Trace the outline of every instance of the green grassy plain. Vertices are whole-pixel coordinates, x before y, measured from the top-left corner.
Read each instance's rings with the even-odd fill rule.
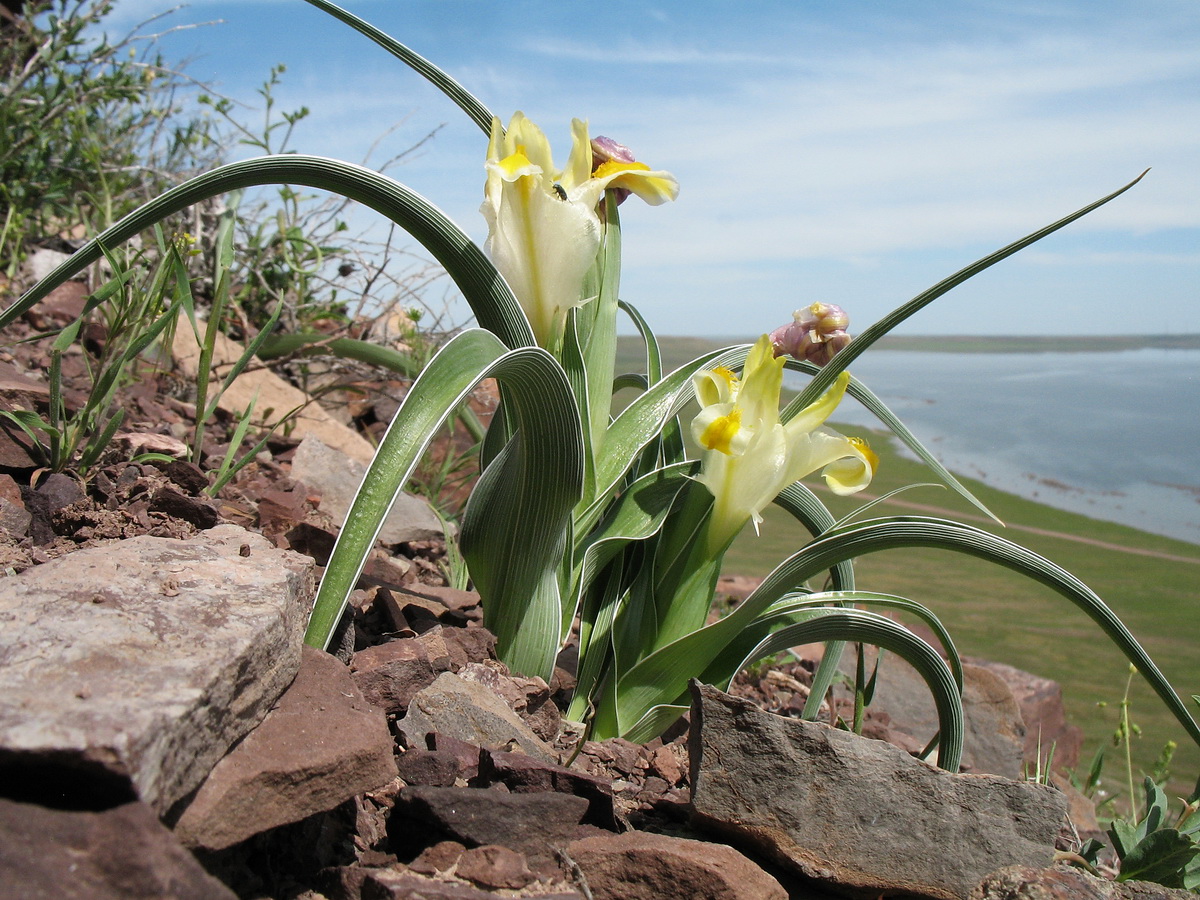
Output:
[[[1127,674],[1127,663],[1085,614],[1056,593],[1003,568],[948,551],[891,550],[864,557],[855,565],[859,588],[907,596],[930,607],[946,623],[962,654],[997,660],[1060,682],[1071,719],[1085,731],[1084,765],[1098,746],[1110,741]],[[1200,710],[1188,697],[1200,689],[1200,546],[1067,512],[991,488],[975,480],[962,480],[1007,526],[996,525],[949,488],[916,487],[872,509],[868,515],[934,515],[976,524],[1037,552],[1084,580],[1121,618],[1150,653],[1197,717]],[[1146,684],[1137,677],[1131,694],[1133,720],[1144,729],[1135,746],[1139,764],[1148,768],[1168,738],[1180,744],[1173,769],[1177,789],[1189,790],[1200,773],[1200,752]],[[747,528],[726,557],[726,574],[764,575],[808,540],[800,527],[774,506],[766,511],[761,537]],[[935,480],[923,465],[898,453],[887,433],[866,434],[883,461],[870,493],[877,496],[903,485]],[[662,342],[669,369],[718,344],[714,341],[669,338]],[[850,515],[864,499],[835,497],[810,480],[836,516]],[[1110,753],[1106,781],[1121,782],[1117,755]],[[636,359],[636,343],[623,340],[622,361],[629,365]],[[842,427],[844,434],[863,434],[860,428]]]

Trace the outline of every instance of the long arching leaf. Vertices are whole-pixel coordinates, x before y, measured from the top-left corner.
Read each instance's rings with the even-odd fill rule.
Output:
[[[490,131],[492,115],[483,104],[449,75],[419,54],[402,44],[371,24],[325,0],[306,0],[311,4],[343,22],[367,37],[420,74],[457,104],[487,135]]]
[[[505,449],[506,475],[538,483],[516,507],[493,524],[512,540],[507,558],[502,549],[494,551],[504,580],[498,585],[476,577],[490,614],[502,620],[514,618],[525,632],[516,640],[503,628],[489,622],[494,631],[504,632],[519,659],[535,655],[526,646],[541,646],[540,656],[554,655],[560,606],[556,588],[547,593],[560,557],[559,537],[568,531],[570,512],[578,498],[582,473],[582,447],[577,412],[560,367],[544,350],[532,347],[508,350],[492,333],[474,328],[455,337],[435,355],[402,402],[370,465],[332,553],[305,638],[312,646],[326,645],[390,507],[437,430],[482,378],[493,377],[508,383],[519,424],[536,417],[543,427],[518,433]]]
[[[1145,176],[1145,172],[1121,188],[1069,215],[1006,246],[961,269],[895,309],[866,329],[833,358],[788,408],[802,409],[816,400],[841,372],[880,338],[902,322],[960,284],[986,269],[1097,209],[1131,188]]]
[[[270,184],[293,184],[331,191],[367,205],[391,219],[414,237],[444,266],[469,303],[480,326],[496,334],[508,347],[532,346],[536,344],[529,323],[511,291],[482,250],[440,210],[424,198],[393,179],[364,167],[322,157],[289,154],[264,157],[228,164],[171,189],[122,219],[64,261],[13,305],[0,313],[0,329],[21,316],[51,291],[101,257],[101,246],[112,248],[168,216],[198,202],[237,189]]]

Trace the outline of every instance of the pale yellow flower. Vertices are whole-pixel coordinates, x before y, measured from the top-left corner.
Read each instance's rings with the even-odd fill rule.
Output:
[[[715,497],[708,533],[708,550],[714,556],[723,550],[749,519],[757,528],[762,519],[761,511],[787,486],[820,468],[829,487],[837,494],[851,494],[868,486],[879,460],[862,439],[850,438],[820,427],[840,402],[850,377],[843,372],[826,393],[787,423],[779,422],[779,401],[784,360],[775,358],[770,338],[764,334],[751,349],[740,378],[726,368],[699,372],[692,381],[701,410],[692,423],[692,435],[704,451],[699,479]]]
[[[485,249],[523,307],[539,344],[550,349],[556,344],[567,311],[588,301],[583,295],[583,281],[599,250],[602,232],[597,206],[606,188],[629,190],[654,205],[676,198],[679,185],[669,173],[651,170],[643,163],[609,159],[593,170],[593,153],[586,123],[577,119],[572,122],[572,148],[565,169],[556,169],[548,140],[537,126],[517,111],[506,130],[494,118],[488,152],[485,200],[481,210],[490,228]]]

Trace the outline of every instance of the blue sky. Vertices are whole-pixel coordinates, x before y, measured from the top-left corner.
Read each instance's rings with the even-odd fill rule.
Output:
[[[652,209],[632,200],[622,207],[625,241],[623,291],[660,334],[749,335],[783,324],[793,308],[818,300],[845,305],[855,331],[961,266],[1108,193],[1151,167],[1143,183],[1101,210],[963,285],[902,327],[907,334],[1200,333],[1200,6],[1193,0],[893,3],[702,0],[592,4],[542,0],[346,0],[344,5],[444,67],[505,121],[519,108],[543,127],[564,161],[572,116],[634,149],[640,159],[676,174],[682,187],[677,203]],[[436,137],[391,174],[431,199],[479,241],[485,137],[456,107],[382,50],[300,0],[197,0],[154,27],[221,20],[221,24],[175,32],[164,39],[169,58],[191,57],[188,73],[249,104],[272,63],[289,67],[278,95],[283,108],[310,107],[293,149],[361,162],[377,137],[399,122],[372,158],[386,159],[440,126]],[[160,0],[116,0],[113,31],[172,8]]]

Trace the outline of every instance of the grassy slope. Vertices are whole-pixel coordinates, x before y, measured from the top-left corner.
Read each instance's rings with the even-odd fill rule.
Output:
[[[1085,730],[1085,757],[1111,734],[1126,675],[1126,664],[1089,619],[1057,594],[1008,571],[964,556],[940,551],[890,551],[863,558],[858,567],[859,587],[911,597],[927,604],[944,620],[963,653],[1002,661],[1061,682],[1072,719]],[[872,514],[933,514],[905,504],[918,504],[944,510],[944,514],[988,528],[1049,558],[1085,581],[1114,609],[1146,647],[1190,706],[1187,694],[1200,692],[1200,655],[1196,650],[1197,624],[1200,620],[1200,547],[1044,506],[968,480],[968,487],[1010,527],[988,525],[969,504],[947,489],[916,488],[873,510]],[[1132,716],[1144,729],[1138,758],[1148,767],[1167,738],[1180,743],[1174,771],[1190,787],[1200,769],[1200,754],[1147,686],[1135,681]],[[798,527],[772,507],[760,537],[747,530],[727,556],[727,572],[762,575],[807,540]],[[871,439],[884,461],[872,492],[883,493],[899,485],[932,480],[923,466],[896,453],[883,433]],[[713,345],[710,340],[670,338],[663,342],[669,369]],[[1179,557],[1181,561],[1134,554],[1072,539],[1073,537]],[[620,371],[636,368],[636,343],[623,339]],[[854,510],[861,501],[825,495],[831,508],[839,516]],[[1106,774],[1118,774],[1114,757]],[[1097,710],[1096,702],[1108,701],[1109,709]]]

